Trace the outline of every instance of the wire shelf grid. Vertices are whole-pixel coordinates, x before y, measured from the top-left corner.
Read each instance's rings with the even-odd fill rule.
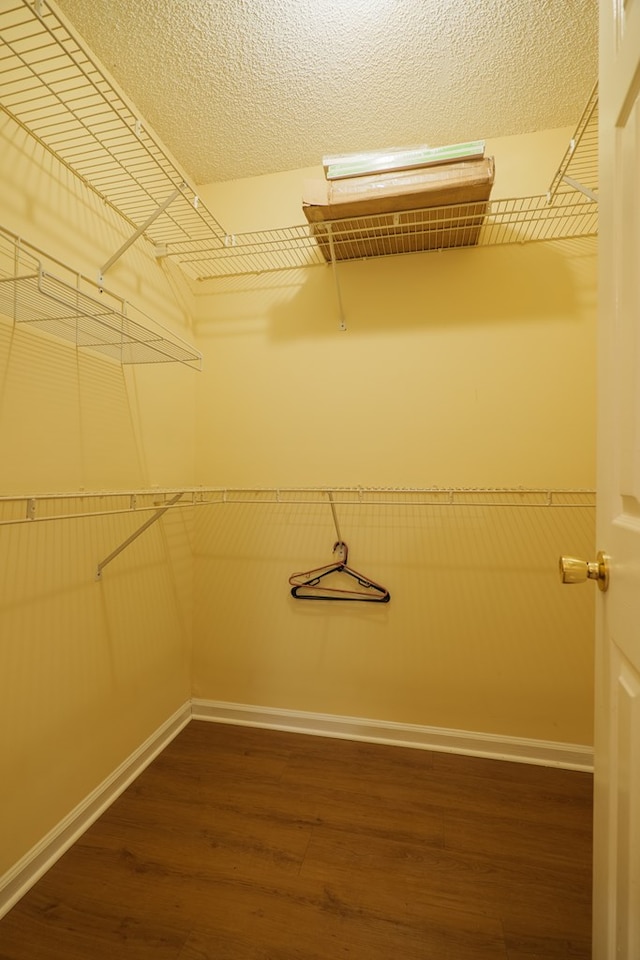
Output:
[[[0,101],[5,112],[137,230],[144,229],[144,236],[162,253],[176,260],[189,278],[199,280],[299,268],[350,259],[360,259],[458,247],[483,246],[585,236],[597,234],[597,215],[593,192],[597,187],[597,90],[594,90],[547,197],[530,197],[437,208],[236,235],[227,234],[186,181],[184,175],[68,25],[45,0],[2,0],[0,7]],[[593,193],[591,198],[574,185],[577,181]],[[175,198],[163,210],[163,205],[177,192]]]
[[[598,136],[599,129],[598,88],[596,84],[592,92],[563,158],[550,186],[548,196],[549,202],[553,202],[559,193],[584,188],[595,196],[598,189],[599,173],[598,153],[599,149]]]
[[[206,237],[213,244],[223,244],[224,230],[198,198],[175,163],[118,92],[104,73],[51,7],[42,0],[5,0],[0,11],[0,97],[3,110],[133,226],[144,223],[177,188],[180,193],[149,230],[146,235],[154,243]]]
[[[410,211],[393,215],[360,217],[238,235],[228,238],[226,247],[218,248],[204,242],[185,242],[168,245],[167,255],[176,259],[185,273],[197,280],[326,264],[329,236],[336,260],[358,259],[468,246],[490,246],[597,235],[597,205],[580,192],[559,194],[552,206],[545,196],[508,199]]]
[[[45,269],[35,249],[29,247],[13,234],[0,229],[0,313],[10,317],[17,324],[26,324],[61,339],[74,343],[77,347],[115,359],[124,364],[179,362],[197,369],[201,368],[202,355],[187,343],[120,298],[99,287],[80,274],[74,274],[57,261],[51,261],[66,271],[64,279]]]
[[[143,514],[155,511],[226,505],[285,506],[343,506],[464,508],[595,509],[595,491],[585,489],[506,488],[374,487],[233,487],[200,487],[138,489],[122,491],[79,491],[63,493],[0,495],[0,526],[26,523],[130,514]]]

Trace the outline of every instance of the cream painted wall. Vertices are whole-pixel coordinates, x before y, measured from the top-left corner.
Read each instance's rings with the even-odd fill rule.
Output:
[[[226,486],[338,485],[593,488],[594,482],[596,243],[591,239],[428,254],[338,265],[348,330],[339,331],[335,288],[330,267],[202,283],[198,288],[197,327],[207,373],[198,381],[198,481]],[[559,553],[593,553],[593,512],[585,509],[343,507],[338,514],[353,566],[390,589],[390,605],[304,603],[289,597],[288,575],[329,562],[335,536],[329,507],[223,505],[209,509],[198,523],[193,682],[196,697],[586,744],[591,742],[593,594],[560,587],[556,570]],[[310,171],[297,172],[202,188],[202,194],[231,233],[299,223],[301,182]],[[569,140],[567,130],[489,143],[496,160],[496,197],[545,193]]]
[[[111,565],[100,585],[93,582],[94,565],[138,525],[127,517],[0,528],[0,763],[1,875],[190,696],[584,743],[591,738],[591,597],[587,591],[561,591],[554,572],[558,552],[592,553],[592,511],[340,507],[340,522],[355,567],[388,586],[393,602],[385,606],[302,604],[288,596],[288,574],[327,561],[334,536],[329,507],[227,505],[171,514]],[[593,395],[595,243],[584,241],[495,250],[460,251],[340,266],[348,332],[339,332],[332,273],[323,268],[187,286],[168,263],[158,265],[141,243],[131,248],[107,278],[114,290],[200,346],[206,354],[203,374],[173,366],[126,369],[0,319],[0,493],[149,486],[321,484],[593,486],[593,410],[583,400]],[[127,228],[19,130],[6,120],[0,128],[3,224],[91,277],[127,236]],[[216,215],[232,232],[298,223],[301,171],[202,190]],[[527,193],[545,169],[543,192],[564,147],[564,131],[541,137],[537,154],[527,138]],[[518,144],[509,140],[495,149],[503,196],[514,192]],[[581,396],[580,415],[557,402],[561,394]]]
[[[102,583],[94,582],[95,566],[149,516],[72,520],[0,528],[0,877],[190,697],[191,593],[192,589],[191,518],[175,511],[136,542],[104,571]],[[126,369],[106,358],[97,358],[4,317],[0,319],[0,495],[61,491],[123,489],[193,484],[195,372],[172,363]],[[92,278],[129,232],[114,215],[6,118],[0,128],[1,224]],[[189,338],[189,290],[165,265],[159,267],[139,243],[110,272],[107,285],[182,336]],[[0,503],[0,521],[12,515],[10,506]]]

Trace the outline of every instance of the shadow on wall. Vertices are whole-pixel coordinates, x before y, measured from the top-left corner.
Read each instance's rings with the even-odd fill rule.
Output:
[[[336,282],[337,275],[347,330],[371,333],[415,327],[459,327],[481,323],[500,323],[574,315],[585,294],[580,278],[587,263],[594,264],[596,238],[580,239],[487,248],[463,249],[339,263],[335,272],[330,265],[270,274],[223,278],[203,284],[204,298],[199,310],[198,333],[205,338],[247,331],[247,324],[268,324],[267,334],[276,341],[310,336],[335,336],[339,331],[340,311]]]
[[[65,489],[94,488],[140,483],[144,478],[143,451],[138,444],[134,417],[122,367],[110,361],[101,361],[85,354],[79,354],[69,344],[30,329],[30,325],[16,325],[0,320],[0,441],[4,454],[0,483],[5,494],[27,489],[31,493]]]

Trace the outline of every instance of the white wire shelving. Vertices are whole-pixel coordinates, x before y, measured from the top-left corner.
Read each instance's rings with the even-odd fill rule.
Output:
[[[322,265],[328,263],[319,243],[327,244],[330,235],[333,262],[472,246],[489,246],[590,236],[597,234],[597,205],[582,194],[575,191],[557,195],[552,206],[544,195],[417,210],[396,214],[391,225],[388,215],[304,225],[232,236],[223,250],[203,242],[182,242],[168,245],[167,252],[193,280],[202,280]],[[482,223],[478,234],[477,221]],[[476,240],[468,240],[475,233]]]
[[[418,210],[386,217],[370,217],[233,235],[227,233],[202,202],[175,162],[52,5],[43,0],[0,0],[0,101],[5,112],[115,210],[132,226],[135,238],[142,235],[162,254],[175,260],[193,281],[327,264],[326,250],[330,247],[330,261],[387,256],[463,246],[486,246],[591,236],[597,233],[597,95],[595,90],[548,195]]]
[[[16,495],[0,495],[0,528],[56,521],[125,516],[143,521],[105,557],[96,564],[94,579],[101,582],[104,569],[169,511],[201,507],[226,508],[233,505],[274,506],[280,508],[330,507],[338,541],[342,540],[335,506],[417,508],[472,510],[487,508],[570,509],[595,510],[595,491],[582,489],[473,488],[355,487],[199,487],[142,489],[123,491],[86,491]]]
[[[146,221],[177,190],[177,196],[157,218],[147,235],[153,243],[200,238],[223,244],[224,230],[202,204],[184,174],[111,81],[78,37],[74,35],[56,10],[44,0],[0,0],[0,99],[3,110],[135,228]]]
[[[598,89],[595,85],[563,158],[549,188],[548,201],[552,204],[560,195],[577,190],[592,200],[597,201],[599,177],[598,147]]]
[[[238,505],[323,506],[331,505],[389,507],[486,507],[544,509],[593,509],[595,505],[595,491],[589,489],[416,487],[319,486],[299,487],[199,487],[137,489],[114,491],[86,491],[6,495],[0,495],[0,526],[119,515],[142,515],[146,513],[212,506]]]
[[[201,370],[202,355],[189,344],[124,300],[23,241],[17,236],[0,228],[0,313],[9,317],[18,325],[28,325],[60,339],[72,342],[77,348],[114,359],[123,364],[177,362]]]

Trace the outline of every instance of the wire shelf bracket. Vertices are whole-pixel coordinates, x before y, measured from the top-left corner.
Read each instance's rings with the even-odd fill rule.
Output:
[[[117,547],[104,559],[98,563],[95,576],[96,581],[102,580],[102,572],[106,566],[119,556],[124,550],[136,540],[162,517],[166,513],[168,509],[179,501],[183,495],[183,492],[178,492],[168,501],[167,505],[159,509],[144,523]],[[132,508],[135,509],[135,501],[132,501]]]
[[[188,184],[188,178],[151,130],[144,123],[64,18],[46,0],[13,0],[0,6],[0,107],[15,122],[137,231],[141,223],[146,223],[145,235],[152,244],[200,238],[222,247],[226,232],[200,201],[196,190]],[[149,219],[172,190],[180,192],[170,206]]]
[[[111,257],[100,269],[98,275],[98,283],[102,284],[105,274],[110,268],[126,251],[134,242],[146,233],[148,229],[153,223],[169,206],[181,193],[181,188],[175,188],[165,201],[158,206],[157,208],[148,218],[133,234]]]
[[[596,192],[565,174],[562,178],[564,182],[574,189],[582,193],[591,200],[597,203],[598,201],[598,196]]]
[[[580,192],[594,202],[598,201],[598,187],[599,173],[598,152],[599,148],[598,139],[598,87],[596,83],[593,89],[564,155],[551,183],[547,196],[548,203],[553,203],[556,199],[557,195],[567,188]]]
[[[335,248],[332,229],[329,223],[328,230],[328,235],[330,251],[330,259],[336,291],[339,321],[339,328],[342,332],[347,330],[346,319],[344,311],[340,281],[337,266]]]

